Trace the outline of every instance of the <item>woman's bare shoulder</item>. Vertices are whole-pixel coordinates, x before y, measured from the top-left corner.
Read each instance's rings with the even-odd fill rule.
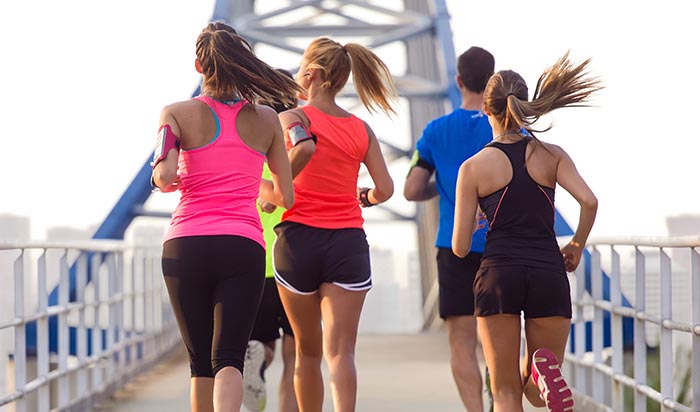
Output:
[[[552,143],[544,142],[540,140],[538,140],[539,144],[540,144],[551,154],[558,158],[561,158],[562,156],[566,155],[566,152],[558,145]]]

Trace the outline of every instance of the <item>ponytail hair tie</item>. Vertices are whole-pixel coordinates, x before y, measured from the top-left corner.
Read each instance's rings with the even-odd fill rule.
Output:
[[[512,95],[516,97],[517,99],[517,95],[513,92],[509,92],[506,96],[505,98],[507,99],[508,97]]]

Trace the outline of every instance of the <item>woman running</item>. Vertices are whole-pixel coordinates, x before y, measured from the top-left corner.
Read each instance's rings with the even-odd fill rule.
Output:
[[[258,99],[290,102],[298,85],[256,58],[247,42],[225,23],[210,23],[197,38],[195,68],[202,76],[202,94],[194,99],[170,104],[161,112],[158,144],[154,158],[153,183],[163,192],[180,189],[181,199],[172,216],[171,224],[164,241],[162,259],[163,274],[176,318],[190,358],[192,411],[239,411],[241,406],[244,355],[262,293],[265,275],[265,244],[256,205],[257,197],[287,208],[294,202],[291,171],[277,114],[273,109],[252,103]],[[262,168],[266,158],[272,177],[271,181],[261,180]]]
[[[273,245],[276,238],[274,227],[280,223],[284,210],[259,198],[259,212],[266,244],[266,261],[265,282],[262,297],[248,345],[245,362],[243,403],[250,412],[264,411],[267,400],[267,392],[264,374],[273,361],[277,341],[281,339],[282,370],[278,393],[279,412],[297,412],[298,408],[293,383],[295,356],[294,334],[282,304],[274,277],[273,260]],[[293,97],[294,104],[275,102],[263,102],[279,113],[296,108],[296,92]],[[275,69],[292,80],[294,75],[283,69]],[[270,179],[269,167],[264,165],[263,178]]]
[[[300,412],[321,412],[324,395],[321,362],[324,354],[328,366],[335,412],[355,411],[357,385],[354,356],[359,318],[366,294],[372,284],[369,253],[360,206],[370,207],[388,200],[393,193],[393,184],[375,135],[367,124],[339,106],[335,99],[346,83],[351,72],[360,99],[368,109],[379,109],[387,114],[394,111],[389,102],[395,91],[389,70],[377,56],[365,47],[351,43],[344,46],[328,38],[320,38],[313,41],[304,53],[296,81],[305,89],[300,98],[309,102],[306,106],[282,113],[280,117],[285,133],[294,180],[296,203],[283,216],[283,221],[276,227],[277,239],[274,251],[275,274],[281,298],[293,329],[296,342],[295,388]],[[357,188],[358,175],[361,163],[365,165],[374,183],[374,188]]]
[[[485,149],[462,165],[458,176],[455,221],[452,243],[454,254],[465,256],[470,248],[471,234],[477,226],[475,215],[479,207],[486,214],[490,226],[480,269],[474,282],[475,309],[486,362],[490,374],[495,412],[522,412],[522,394],[536,407],[547,406],[549,411],[573,411],[572,393],[561,375],[559,367],[563,358],[572,315],[569,284],[566,273],[576,269],[596,215],[597,199],[577,171],[573,161],[561,147],[538,140],[533,134],[532,124],[547,113],[561,107],[582,106],[593,92],[602,89],[598,81],[589,77],[587,71],[589,60],[577,65],[571,63],[566,54],[539,78],[532,101],[528,101],[528,87],[520,75],[512,71],[497,72],[488,82],[484,96],[484,108],[493,129],[494,139]],[[558,183],[580,203],[581,211],[577,229],[571,241],[560,250],[554,232],[554,188]],[[521,311],[525,318],[526,354],[521,375],[519,363],[521,331]]]

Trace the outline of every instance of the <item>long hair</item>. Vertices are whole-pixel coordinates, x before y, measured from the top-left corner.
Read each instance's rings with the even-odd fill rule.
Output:
[[[345,85],[352,71],[353,77],[353,82],[362,103],[370,111],[380,110],[387,114],[396,113],[390,102],[397,94],[390,71],[381,59],[364,46],[354,43],[349,43],[344,46],[337,42],[328,38],[322,37],[314,40],[306,50],[304,56],[308,68],[321,70],[323,81],[322,86],[335,96]]]
[[[552,125],[540,130],[535,130],[531,127],[539,118],[548,113],[559,108],[589,106],[587,103],[591,94],[603,88],[599,79],[595,77],[591,77],[588,71],[590,59],[586,59],[582,63],[574,64],[570,61],[567,52],[553,65],[540,76],[534,92],[532,101],[528,101],[528,88],[522,77],[517,73],[510,70],[500,71],[492,76],[487,85],[484,94],[484,104],[486,109],[498,122],[502,126],[504,131],[511,131],[525,129],[530,133],[548,131]]]
[[[278,101],[265,101],[261,100],[258,104],[264,104],[269,106],[275,110],[278,114],[280,113],[297,107],[297,103],[296,96],[294,96],[294,100],[293,104],[286,103]],[[293,80],[294,76],[288,71],[284,69],[280,68],[274,69]]]
[[[208,24],[199,35],[196,45],[196,56],[202,68],[203,80],[203,92],[209,94],[213,97],[225,100],[235,97],[239,97],[256,104],[257,100],[275,101],[291,105],[295,103],[295,97],[300,88],[292,79],[277,71],[256,57],[249,43],[244,39],[230,26],[221,22],[214,22]]]

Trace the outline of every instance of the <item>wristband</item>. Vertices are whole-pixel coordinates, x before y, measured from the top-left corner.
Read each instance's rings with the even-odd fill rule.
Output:
[[[568,243],[572,246],[579,248],[581,247],[580,243],[572,240]]]
[[[359,199],[361,203],[365,208],[375,206],[376,204],[370,202],[369,197],[369,191],[372,189],[367,188],[360,192],[359,197]]]

